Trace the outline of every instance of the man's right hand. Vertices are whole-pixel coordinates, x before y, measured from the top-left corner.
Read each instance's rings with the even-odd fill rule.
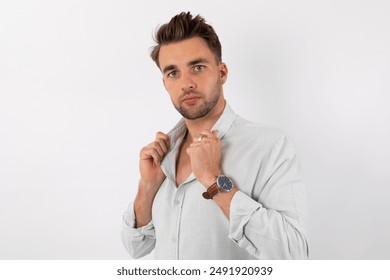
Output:
[[[157,132],[155,141],[142,148],[140,154],[140,162],[139,166],[140,170],[141,178],[139,183],[138,192],[134,202],[135,222],[135,227],[141,227],[147,224],[152,218],[152,206],[154,198],[165,178],[165,174],[161,171],[161,163],[169,148],[169,137],[165,134],[161,132]]]
[[[146,146],[141,149],[140,154],[140,163],[139,165],[141,177],[141,182],[149,186],[155,186],[158,188],[162,183],[165,177],[161,169],[161,163],[164,157],[169,149],[169,136],[161,132],[157,132],[155,141]]]

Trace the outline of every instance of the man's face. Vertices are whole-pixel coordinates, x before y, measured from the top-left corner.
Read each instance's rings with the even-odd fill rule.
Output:
[[[223,104],[222,84],[226,81],[227,75],[227,66],[223,63],[218,63],[215,57],[203,39],[199,37],[188,39],[175,43],[168,44],[161,47],[159,55],[159,60],[160,68],[163,74],[163,79],[164,85],[170,96],[174,106],[184,118],[194,120],[205,116],[218,104]]]

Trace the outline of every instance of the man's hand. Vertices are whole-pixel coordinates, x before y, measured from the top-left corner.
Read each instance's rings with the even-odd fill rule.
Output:
[[[165,134],[161,132],[157,132],[155,141],[142,148],[140,152],[140,161],[139,165],[141,177],[139,184],[137,195],[134,202],[135,222],[135,227],[141,227],[147,224],[152,219],[152,206],[154,198],[157,192],[164,180],[165,176],[161,169],[161,163],[169,148],[169,137]]]
[[[141,177],[141,182],[150,186],[153,185],[158,188],[161,184],[165,178],[160,166],[163,159],[169,148],[169,137],[165,134],[161,132],[157,132],[155,141],[146,146],[141,149],[140,154],[140,163],[139,165]]]
[[[197,136],[193,139],[193,143],[188,147],[186,151],[189,156],[191,161],[191,165],[194,175],[198,180],[203,185],[207,188],[212,184],[221,173],[220,167],[221,157],[221,153],[222,141],[217,137],[218,131],[212,132],[205,130],[200,133],[204,137]]]
[[[200,183],[207,188],[211,186],[214,183],[218,176],[222,174],[220,167],[221,161],[222,140],[217,137],[218,131],[208,132],[210,131],[201,131],[202,136],[198,135],[193,139],[194,142],[187,148],[187,152],[190,158],[193,173]],[[230,204],[234,194],[239,190],[235,187],[229,192],[220,192],[213,197],[213,201],[219,206],[227,218],[230,219]]]

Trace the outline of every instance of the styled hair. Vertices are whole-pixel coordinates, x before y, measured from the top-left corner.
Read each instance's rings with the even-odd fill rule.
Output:
[[[160,67],[159,62],[159,54],[161,46],[196,37],[204,39],[210,49],[214,54],[217,62],[222,62],[222,53],[220,41],[212,26],[206,23],[205,19],[199,15],[193,17],[190,12],[183,12],[173,17],[169,22],[164,24],[159,27],[155,34],[154,41],[158,44],[152,48],[151,57],[158,67]]]

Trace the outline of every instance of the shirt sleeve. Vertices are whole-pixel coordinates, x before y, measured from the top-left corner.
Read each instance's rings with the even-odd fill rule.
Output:
[[[276,143],[263,163],[259,165],[257,178],[252,189],[260,189],[258,198],[254,199],[240,190],[233,197],[230,208],[230,230],[229,237],[242,248],[258,259],[308,259],[308,246],[306,236],[307,212],[305,189],[295,151],[290,141],[285,137],[281,137]]]
[[[135,228],[135,222],[134,205],[135,204],[131,203],[128,208],[123,215],[123,219],[121,231],[121,237],[123,244],[130,255],[134,258],[140,258],[150,253],[154,249],[155,245],[155,233],[154,226],[151,220],[147,225],[139,228]]]

